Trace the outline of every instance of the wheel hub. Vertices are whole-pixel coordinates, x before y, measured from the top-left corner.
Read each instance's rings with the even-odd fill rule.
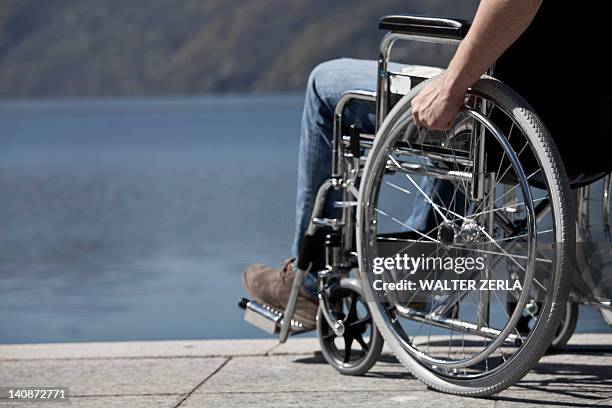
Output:
[[[445,222],[440,225],[438,231],[438,239],[441,243],[446,244],[453,244],[455,239],[455,230],[453,225],[449,222]]]
[[[464,244],[471,243],[476,243],[480,242],[483,236],[481,227],[472,219],[469,219],[464,221],[459,230],[456,237],[456,242]]]

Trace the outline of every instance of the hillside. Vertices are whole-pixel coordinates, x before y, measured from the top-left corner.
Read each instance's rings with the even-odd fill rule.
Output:
[[[376,58],[380,36],[375,24],[381,15],[398,13],[412,13],[465,17],[472,15],[477,0],[363,0],[359,1],[319,0],[102,0],[0,0],[0,98],[29,97],[90,96],[298,91],[303,88],[308,73],[318,62],[337,57]],[[451,51],[431,46],[412,46],[401,51],[403,60],[424,63],[444,63]]]

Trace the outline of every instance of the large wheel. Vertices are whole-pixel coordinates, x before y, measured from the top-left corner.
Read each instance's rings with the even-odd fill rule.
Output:
[[[468,92],[466,108],[460,112],[449,131],[435,132],[415,127],[412,120],[411,101],[423,85],[415,89],[399,101],[381,125],[367,159],[360,186],[357,220],[357,240],[361,281],[376,325],[399,360],[419,379],[436,390],[460,395],[487,396],[509,387],[531,370],[549,347],[565,310],[571,278],[569,263],[570,245],[574,240],[574,216],[567,177],[557,150],[548,132],[528,104],[500,81],[487,77],[477,82]],[[489,286],[487,290],[445,287],[432,290],[419,289],[419,281],[449,280],[449,271],[438,264],[410,273],[396,265],[380,272],[381,259],[411,253],[415,248],[423,252],[425,247],[430,248],[426,259],[441,259],[468,254],[481,260],[484,266],[467,271],[451,264],[450,277],[478,282],[506,281],[508,287]],[[426,225],[416,225],[411,213],[415,199],[431,207]],[[535,314],[534,304],[542,305],[528,334],[520,333],[518,326],[523,314]],[[411,279],[416,283],[416,289],[389,285]],[[508,312],[508,302],[516,304],[512,312]]]
[[[607,243],[612,245],[612,173],[603,178],[602,191],[602,213],[604,234],[604,238]]]
[[[591,292],[591,297],[606,299],[612,296],[609,290],[610,286],[608,282],[612,278],[608,272],[611,268],[610,257],[610,248],[612,244],[612,175],[608,174],[599,181],[578,190],[578,214],[576,224],[576,238],[577,242],[576,261],[582,279]],[[612,326],[612,309],[601,308],[600,311],[607,324]]]

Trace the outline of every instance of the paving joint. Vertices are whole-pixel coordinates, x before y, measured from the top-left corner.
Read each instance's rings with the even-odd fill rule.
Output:
[[[233,357],[227,357],[224,362],[223,362],[211,373],[207,376],[188,393],[177,403],[174,408],[177,408],[181,406],[184,402],[188,400],[191,395],[195,392],[207,381],[214,376],[219,372],[231,361]]]

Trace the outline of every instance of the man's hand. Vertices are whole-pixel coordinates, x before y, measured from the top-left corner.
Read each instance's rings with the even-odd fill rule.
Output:
[[[448,130],[464,102],[465,94],[465,90],[455,89],[454,90],[445,85],[444,77],[433,80],[423,88],[423,90],[413,99],[411,103],[413,119],[416,126],[428,128],[434,130]]]
[[[447,69],[441,79],[432,81],[412,101],[412,106],[414,121],[417,126],[422,126],[436,130],[443,130],[448,129],[464,101],[466,90],[477,81],[480,77],[512,43],[516,40],[532,21],[543,1],[544,0],[481,0],[474,20],[468,33],[459,46]]]

